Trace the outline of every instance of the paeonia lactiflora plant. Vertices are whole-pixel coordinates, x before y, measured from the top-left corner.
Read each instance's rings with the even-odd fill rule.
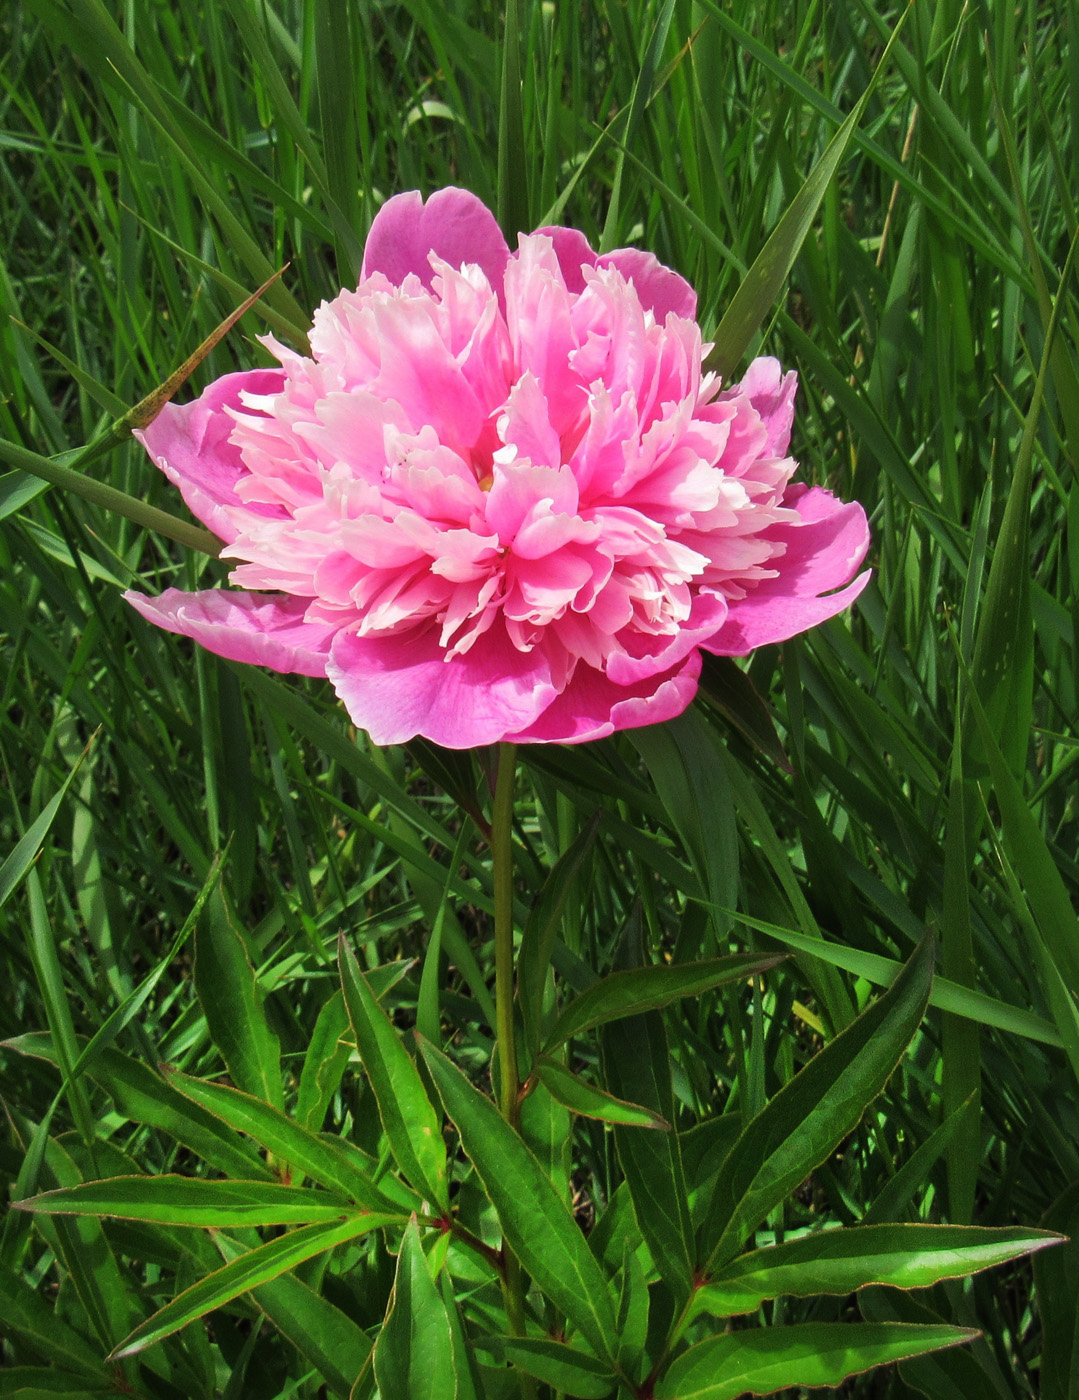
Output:
[[[758,1233],[858,1124],[916,1036],[931,993],[933,946],[923,943],[889,988],[857,1016],[835,1017],[825,1046],[760,1109],[699,1118],[678,1095],[664,1009],[691,997],[717,1009],[716,988],[766,973],[779,959],[752,951],[672,958],[645,951],[631,915],[606,970],[584,968],[559,941],[565,902],[611,814],[599,816],[537,890],[531,914],[516,910],[512,860],[515,743],[573,743],[663,723],[630,736],[653,776],[666,755],[718,766],[715,733],[689,706],[705,651],[733,657],[788,638],[844,610],[863,588],[868,532],[862,508],[792,481],[793,375],[760,358],[731,386],[705,371],[693,289],[648,254],[629,248],[599,257],[573,229],[542,228],[510,251],[492,215],[469,193],[393,197],[373,222],[359,284],[315,312],[308,357],[268,340],[280,367],[225,376],[189,405],[167,406],[142,435],[151,457],[221,541],[236,588],[128,596],[145,618],[230,659],[329,679],[352,719],[378,745],[422,737],[453,749],[498,744],[489,815],[472,811],[489,848],[496,972],[493,1023],[443,1047],[437,1014],[424,1035],[403,1029],[385,1011],[407,966],[362,969],[343,935],[337,992],[327,1003],[295,1092],[284,1093],[279,1048],[265,1018],[245,939],[217,894],[197,935],[196,987],[231,1084],[164,1070],[164,1082],[114,1049],[99,1055],[97,1073],[124,1115],[165,1128],[204,1159],[205,1175],[106,1176],[22,1201],[31,1211],[123,1218],[146,1230],[208,1228],[169,1301],[144,1315],[114,1355],[116,1387],[144,1394],[148,1376],[178,1384],[167,1339],[210,1314],[260,1314],[299,1350],[326,1391],[356,1400],[484,1400],[625,1396],[641,1400],[712,1400],[839,1383],[851,1374],[972,1339],[902,1293],[1027,1254],[1057,1237],[1027,1230],[870,1222],[844,1225],[803,1205],[785,1239]],[[614,1152],[589,1230],[573,1214],[569,1147],[576,1120],[593,1125],[589,1153]],[[824,1319],[787,1322],[794,1300],[864,1291],[861,1313],[834,1301]],[[320,1133],[333,1095],[365,1085],[342,1138]],[[21,1048],[51,1054],[44,1036]]]

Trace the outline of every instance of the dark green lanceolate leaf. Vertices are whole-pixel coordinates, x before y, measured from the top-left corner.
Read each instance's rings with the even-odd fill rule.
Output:
[[[206,1180],[164,1175],[156,1177],[116,1177],[47,1192],[16,1204],[19,1208],[39,1212],[125,1218],[163,1224],[224,1228],[248,1225],[284,1225],[339,1220],[352,1209],[347,1200],[323,1192],[256,1181]]]
[[[1074,1400],[1079,1390],[1079,1225],[1079,1182],[1068,1187],[1049,1209],[1042,1221],[1043,1225],[1066,1233],[1070,1238],[1061,1249],[1038,1254],[1034,1262],[1034,1276],[1039,1300],[1043,1329],[1040,1400]]]
[[[557,1061],[541,1055],[536,1064],[536,1074],[554,1099],[572,1112],[603,1121],[641,1127],[669,1130],[671,1125],[659,1114],[647,1108],[624,1101],[581,1079]]]
[[[714,336],[715,347],[705,364],[728,380],[778,296],[863,114],[870,95],[887,64],[905,17],[904,12],[863,95],[830,142],[823,155],[785,212],[739,286],[726,311]]]
[[[90,1384],[101,1383],[105,1378],[99,1350],[58,1315],[53,1306],[10,1270],[5,1275],[0,1275],[0,1333],[13,1341],[18,1339],[43,1358],[92,1379]]]
[[[283,1109],[279,1045],[266,1020],[255,972],[247,953],[245,941],[220,888],[210,898],[195,935],[195,987],[212,1037],[228,1067],[231,1078],[240,1089]]]
[[[819,1294],[844,1295],[875,1283],[902,1288],[923,1288],[945,1279],[962,1277],[1060,1242],[1061,1237],[1048,1232],[923,1224],[892,1224],[826,1230],[737,1257],[699,1289],[694,1299],[694,1311],[724,1317],[755,1311],[762,1301],[781,1296],[809,1297]]]
[[[239,1256],[184,1291],[142,1324],[113,1352],[112,1359],[118,1359],[142,1350],[216,1308],[243,1294],[271,1281],[303,1262],[375,1229],[401,1222],[401,1216],[363,1212],[346,1218],[299,1228]]]
[[[931,988],[934,948],[931,938],[925,939],[887,992],[820,1052],[744,1129],[721,1167],[700,1238],[701,1258],[708,1273],[730,1260],[762,1219],[822,1162],[859,1121],[866,1107],[881,1091],[922,1019]]]
[[[290,1272],[250,1290],[254,1302],[270,1321],[318,1371],[332,1390],[347,1399],[352,1386],[371,1357],[372,1343],[360,1327],[335,1306]],[[218,1233],[215,1243],[228,1263],[250,1252],[227,1234]]]
[[[447,1112],[497,1214],[509,1246],[539,1287],[578,1329],[597,1353],[613,1360],[617,1346],[614,1307],[602,1273],[568,1207],[555,1190],[537,1160],[496,1109],[445,1056],[420,1039],[420,1047]]]
[[[586,826],[554,865],[525,923],[518,958],[519,997],[527,1042],[534,1052],[540,1047],[540,1022],[544,984],[566,903],[573,888],[573,883],[591,853],[603,813],[598,809]]]
[[[522,1371],[561,1393],[584,1400],[601,1400],[612,1392],[616,1383],[615,1373],[608,1365],[564,1343],[538,1338],[520,1338],[504,1337],[497,1340],[499,1354]]]
[[[790,1386],[837,1386],[844,1378],[872,1368],[968,1341],[978,1335],[975,1331],[946,1325],[813,1323],[740,1331],[706,1339],[679,1356],[655,1387],[654,1400],[733,1400],[748,1391],[762,1396]]]
[[[118,1392],[111,1383],[96,1387],[89,1383],[86,1377],[51,1367],[9,1366],[0,1373],[0,1397],[13,1400],[52,1400],[56,1397],[76,1397],[80,1400],[114,1400]]]
[[[246,1142],[209,1113],[187,1100],[144,1064],[111,1047],[100,1052],[86,1072],[111,1096],[118,1114],[127,1119],[164,1131],[191,1149],[212,1167],[233,1177],[273,1179],[273,1173]],[[56,1054],[50,1035],[31,1033],[2,1043],[7,1048],[56,1063]]]
[[[342,992],[337,990],[321,1008],[304,1060],[296,1104],[296,1117],[302,1126],[312,1131],[318,1131],[322,1126],[328,1106],[340,1083],[352,1053],[351,1030]]]
[[[418,1227],[413,1217],[403,1235],[390,1306],[375,1347],[374,1368],[382,1400],[456,1400],[457,1390],[452,1332],[446,1306],[434,1282],[420,1242]]]
[[[607,1022],[661,1008],[680,998],[695,996],[720,985],[765,971],[782,961],[782,957],[772,954],[738,954],[732,956],[682,964],[662,964],[613,972],[595,983],[567,1006],[547,1037],[543,1052],[548,1053],[570,1038]]]
[[[643,1133],[636,1129],[615,1126],[615,1142],[640,1229],[660,1273],[677,1298],[686,1299],[693,1285],[693,1234],[679,1141],[677,1133]],[[602,1039],[605,1082],[625,1100],[649,1107],[670,1123],[675,1119],[669,1047],[661,1017],[654,1011],[606,1026]]]
[[[288,1164],[294,1176],[298,1172],[346,1199],[358,1201],[369,1209],[383,1210],[391,1208],[385,1198],[365,1175],[354,1167],[351,1159],[325,1140],[303,1128],[274,1107],[238,1090],[192,1077],[177,1071],[168,1071],[168,1081],[186,1096],[257,1142],[279,1161]]]
[[[700,691],[749,742],[785,772],[792,772],[791,766],[777,734],[771,712],[746,672],[739,667],[733,658],[702,653],[702,670],[700,680]]]
[[[356,1037],[357,1045],[377,1101],[380,1117],[397,1164],[413,1186],[444,1210],[449,1209],[446,1170],[446,1152],[437,1117],[428,1097],[416,1066],[372,992],[352,952],[342,939],[339,943],[339,962],[346,1006]]]

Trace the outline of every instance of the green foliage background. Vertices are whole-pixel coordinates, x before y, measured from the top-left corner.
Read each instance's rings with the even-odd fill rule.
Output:
[[[78,495],[42,485],[29,454],[54,458],[90,442],[176,368],[232,309],[286,261],[288,271],[199,368],[192,385],[266,360],[257,333],[301,342],[311,308],[356,277],[366,226],[384,197],[458,183],[498,203],[503,8],[479,3],[336,3],[332,0],[17,0],[0,12],[0,449],[0,630],[3,636],[0,784],[3,1092],[7,1115],[0,1166],[10,1198],[114,1173],[233,1170],[214,1119],[191,1126],[154,1066],[236,1079],[228,1028],[266,1023],[253,1053],[269,1101],[379,1157],[381,1127],[333,1002],[337,932],[384,980],[382,1003],[480,1077],[491,1055],[491,873],[486,845],[460,814],[489,800],[485,757],[370,749],[322,685],[231,666],[143,625],[119,598],[122,587],[211,586],[222,566]],[[932,1009],[901,1068],[862,1125],[767,1223],[775,1237],[823,1219],[1039,1225],[1079,1232],[1079,927],[1079,610],[1079,324],[1069,254],[1077,229],[1079,18],[1072,4],[917,1],[765,329],[753,341],[802,375],[794,448],[805,478],[862,501],[872,517],[874,578],[853,616],[707,677],[706,695],[685,724],[570,750],[524,749],[517,795],[518,921],[598,810],[596,838],[573,869],[554,956],[560,986],[580,990],[614,965],[627,931],[674,963],[744,948],[794,950],[779,970],[687,1001],[667,1014],[678,1129],[717,1136],[770,1099],[934,929],[940,946]],[[867,2],[520,3],[520,128],[502,114],[502,213],[521,227],[570,222],[603,248],[639,243],[695,283],[706,335],[871,75],[901,8]],[[201,1231],[7,1213],[0,1238],[0,1331],[7,1339],[0,1394],[40,1394],[42,1362],[80,1370],[221,1257]],[[936,1317],[984,1331],[976,1345],[850,1382],[853,1394],[1075,1397],[1077,1246],[925,1295],[862,1295],[866,1316]],[[329,1379],[246,1298],[187,1329],[120,1377],[140,1395],[315,1396]],[[366,1330],[383,1318],[395,1263],[375,1238],[302,1266],[296,1276]],[[600,1230],[623,1175],[610,1131],[579,1117],[570,1160],[551,1157],[584,1228]],[[237,967],[192,975],[192,932],[224,852],[222,880],[242,939]],[[86,475],[176,516],[180,503],[135,444],[121,443],[86,466]],[[857,1303],[836,1298],[765,1304],[763,1323],[856,1317]],[[574,1067],[601,1081],[595,1042],[576,1041]],[[474,1229],[491,1233],[473,1186]],[[226,918],[216,893],[201,918]]]

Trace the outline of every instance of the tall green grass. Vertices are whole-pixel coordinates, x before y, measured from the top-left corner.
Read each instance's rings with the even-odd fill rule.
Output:
[[[311,309],[356,277],[367,223],[393,191],[463,184],[503,212],[518,227],[570,222],[603,247],[639,243],[695,283],[706,335],[719,325],[748,267],[866,87],[902,6],[633,0],[582,5],[520,1],[520,127],[505,121],[501,6],[272,0],[18,0],[0,13],[0,497],[0,784],[3,1092],[7,1116],[0,1167],[11,1198],[104,1173],[227,1168],[210,1126],[138,1097],[159,1061],[211,1078],[224,1069],[213,1012],[196,993],[189,935],[220,868],[282,1057],[286,1101],[378,1156],[379,1120],[353,1075],[321,1092],[309,1053],[333,1063],[333,946],[341,929],[369,968],[416,959],[385,993],[398,1021],[454,1038],[460,1062],[485,1063],[491,1046],[491,871],[486,847],[459,815],[487,799],[483,757],[370,749],[322,685],[234,667],[144,626],[119,599],[122,587],[208,586],[223,567],[94,498],[40,482],[28,453],[66,463],[169,375],[246,296],[287,262],[285,274],[196,371],[191,389],[228,370],[269,362],[255,337],[266,330],[301,346]],[[1079,159],[1079,20],[1070,4],[917,0],[765,328],[751,343],[801,372],[794,450],[805,478],[861,500],[872,516],[874,578],[853,615],[751,659],[746,672],[774,718],[773,736],[737,675],[713,668],[695,725],[651,746],[626,735],[576,750],[524,748],[518,792],[519,913],[598,810],[598,835],[573,875],[555,965],[571,986],[609,968],[627,922],[677,962],[739,943],[792,950],[791,960],[754,987],[684,1003],[672,1047],[679,1127],[762,1105],[933,930],[941,947],[932,1009],[905,1064],[864,1124],[769,1225],[777,1236],[821,1218],[1041,1224],[1079,1234],[1079,479],[1075,190]],[[80,1371],[218,1256],[201,1235],[7,1213],[0,1237],[0,1323],[6,1364]],[[867,1318],[942,1319],[982,1330],[981,1342],[849,1383],[850,1394],[1072,1398],[1079,1355],[1075,1243],[1026,1266],[918,1295],[861,1295]],[[117,1373],[139,1395],[315,1396],[322,1381],[300,1349],[243,1299]],[[582,1224],[603,1213],[621,1178],[609,1134],[582,1118],[565,1171]],[[363,1329],[383,1317],[394,1261],[372,1248],[347,1273],[300,1269]],[[136,444],[121,440],[85,465],[85,476],[178,517],[179,502]],[[856,1303],[771,1304],[765,1320],[856,1316]]]

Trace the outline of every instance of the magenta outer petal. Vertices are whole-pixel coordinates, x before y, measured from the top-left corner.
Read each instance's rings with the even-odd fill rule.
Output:
[[[658,723],[676,717],[686,709],[696,694],[701,662],[699,651],[694,651],[679,667],[631,686],[616,686],[600,672],[580,663],[566,689],[528,729],[506,736],[516,742],[579,743],[608,736],[616,731]]]
[[[647,310],[652,310],[657,321],[662,323],[669,311],[688,319],[695,319],[697,300],[695,291],[680,275],[660,264],[653,254],[634,248],[618,249],[609,254],[597,256],[582,233],[576,229],[547,225],[535,232],[551,237],[567,290],[572,294],[578,294],[585,289],[582,268],[613,266],[628,280],[632,281],[642,306]]]
[[[304,622],[304,614],[311,600],[282,594],[253,594],[237,590],[213,589],[192,593],[170,588],[155,599],[129,590],[123,596],[146,620],[163,629],[192,638],[208,650],[227,659],[261,665],[278,672],[325,676],[329,646],[340,625]]]
[[[378,745],[401,743],[421,735],[445,747],[460,749],[497,742],[534,722],[555,697],[549,667],[540,650],[521,654],[507,639],[499,622],[466,653],[447,661],[438,643],[438,630],[387,638],[360,637],[343,631],[335,638],[326,672],[354,722]]]
[[[788,491],[783,504],[796,508],[802,523],[775,527],[767,535],[786,543],[786,553],[776,561],[778,577],[761,581],[743,600],[730,602],[727,621],[715,636],[702,644],[706,650],[721,655],[744,655],[762,645],[783,641],[820,623],[844,610],[858,597],[871,575],[865,572],[838,593],[825,592],[848,583],[868,550],[869,532],[865,512],[858,503],[843,503],[826,490],[795,486]]]
[[[567,291],[572,294],[579,294],[584,291],[585,283],[581,269],[594,267],[597,262],[597,256],[580,230],[558,226],[544,226],[535,232],[551,238]]]
[[[632,281],[643,308],[652,310],[658,323],[663,323],[668,313],[691,320],[696,318],[697,298],[694,289],[677,273],[661,264],[652,253],[627,247],[598,258],[597,266],[613,266],[628,280]]]
[[[504,274],[510,250],[493,215],[475,195],[455,187],[447,187],[432,194],[425,205],[418,191],[409,191],[389,198],[375,216],[366,242],[361,271],[361,280],[378,271],[399,287],[411,272],[430,290],[433,274],[428,255],[432,251],[457,270],[463,263],[478,264],[501,299]]]
[[[235,484],[248,473],[238,450],[227,441],[236,424],[226,408],[242,409],[240,392],[262,395],[276,394],[284,383],[284,372],[278,368],[228,374],[213,382],[195,401],[182,405],[166,404],[147,429],[134,432],[158,467],[178,487],[187,506],[203,524],[226,543],[233,543],[239,532],[235,511],[271,518],[281,513],[272,506],[244,505],[235,495]]]

